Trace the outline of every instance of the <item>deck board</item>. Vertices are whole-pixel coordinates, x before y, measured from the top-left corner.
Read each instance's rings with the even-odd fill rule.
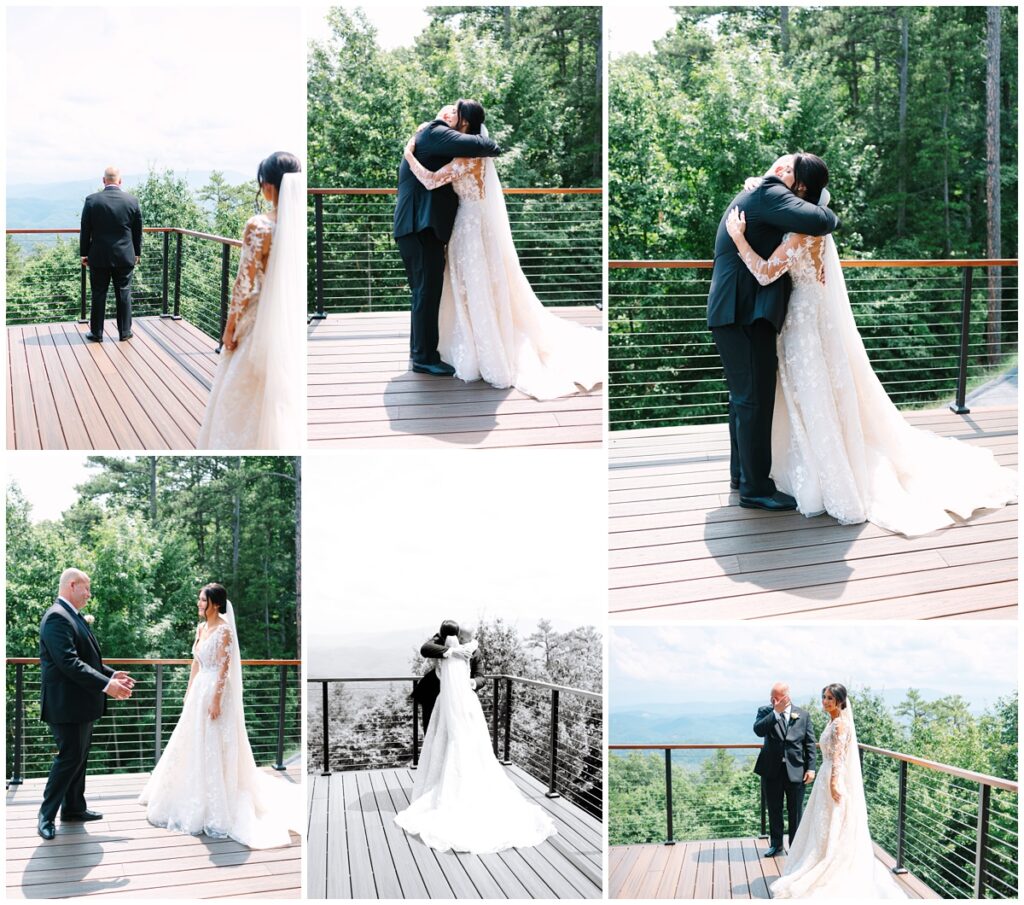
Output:
[[[609,849],[610,878],[609,897],[615,899],[769,899],[769,884],[779,877],[786,857],[763,858],[760,850],[767,844],[751,838],[705,841],[678,841],[674,845],[644,844],[613,846]],[[909,874],[893,877],[910,899],[941,898],[919,879]],[[876,858],[890,870],[894,864],[894,859],[875,845]]]
[[[458,380],[415,374],[408,370],[408,312],[386,312],[369,314],[330,314],[326,319],[312,322],[308,329],[308,427],[310,448],[491,448],[530,446],[601,447],[604,416],[603,388],[557,400],[537,401],[515,390],[494,388],[481,381],[468,384]],[[602,326],[602,313],[593,307],[562,307],[551,309],[563,318],[595,329]]]
[[[87,824],[62,824],[58,819],[56,839],[46,843],[36,834],[36,819],[45,779],[31,779],[7,790],[6,829],[6,899],[75,897],[88,895],[178,898],[205,898],[264,895],[280,898],[298,898],[301,894],[301,839],[294,833],[289,847],[255,851],[232,840],[180,834],[148,824],[144,809],[136,800],[149,774],[90,775],[86,788],[91,807],[102,812],[105,819]],[[287,771],[291,782],[302,781],[298,765]]]
[[[175,449],[194,449],[217,362],[215,342],[187,321],[156,317],[137,317],[133,323],[134,339],[117,343],[116,324],[108,320],[102,345],[85,341],[88,325],[72,323],[8,326],[8,401],[7,436],[9,449]]]
[[[808,519],[798,513],[771,513],[742,509],[728,486],[728,432],[725,424],[619,432],[610,439],[610,506],[609,565],[610,611],[633,620],[792,618],[916,619],[939,618],[1017,618],[1017,506],[979,512],[969,521],[922,537],[904,538],[870,524],[843,526],[827,515]],[[991,449],[1000,464],[1017,467],[1017,411],[1007,407],[990,407],[959,417],[946,410],[909,413],[906,417],[914,425]]]
[[[311,798],[308,889],[310,898],[357,898],[485,898],[601,898],[603,832],[599,821],[563,799],[547,799],[544,785],[514,766],[505,769],[523,793],[547,810],[555,819],[559,834],[534,847],[483,855],[436,851],[394,825],[394,814],[409,805],[415,774],[406,768],[337,773],[327,777],[309,777],[314,786]]]

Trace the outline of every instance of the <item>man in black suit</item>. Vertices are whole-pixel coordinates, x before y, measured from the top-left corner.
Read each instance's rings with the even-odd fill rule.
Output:
[[[756,188],[744,190],[731,201],[717,229],[711,285],[708,300],[708,323],[724,368],[729,392],[729,423],[731,447],[730,474],[732,488],[739,491],[741,507],[771,510],[792,510],[797,506],[793,497],[777,490],[771,476],[771,436],[777,374],[776,339],[785,319],[791,284],[788,275],[762,287],[743,262],[725,224],[730,210],[737,206],[744,212],[747,224],[745,236],[756,253],[767,260],[788,231],[820,237],[837,229],[839,219],[828,209],[804,200],[793,191],[816,175],[813,155],[788,155],[778,159]]]
[[[458,206],[458,197],[449,183],[431,191],[422,186],[403,157],[400,167],[393,233],[403,260],[412,294],[411,311],[410,350],[413,372],[452,377],[455,369],[442,361],[438,352],[438,318],[445,264],[445,247],[450,238]],[[485,157],[501,154],[501,148],[492,139],[479,135],[465,133],[466,123],[460,111],[463,101],[459,108],[449,104],[416,136],[415,158],[431,171],[436,171],[457,157]]]
[[[448,656],[456,656],[470,659],[470,674],[473,690],[478,692],[483,686],[483,679],[479,677],[480,667],[479,647],[470,657],[465,651],[451,651],[445,645],[445,640],[449,635],[459,635],[459,625],[452,620],[445,620],[441,626],[439,632],[423,643],[420,652],[423,657],[429,659],[442,659]],[[413,697],[420,707],[422,728],[425,735],[436,699],[440,691],[440,682],[435,669],[431,668],[423,677],[416,682],[413,693]]]
[[[129,698],[135,681],[126,672],[116,671],[103,663],[98,642],[80,612],[91,597],[91,580],[84,572],[71,568],[62,572],[58,599],[45,613],[40,625],[41,719],[49,725],[57,746],[38,815],[38,834],[47,841],[55,837],[55,819],[59,808],[63,822],[100,820],[102,815],[87,808],[85,796],[85,777],[93,723],[106,713],[105,695],[117,699]]]
[[[769,706],[759,707],[753,727],[754,733],[765,740],[755,764],[754,772],[761,777],[768,811],[770,848],[763,855],[769,857],[784,853],[783,840],[783,799],[787,807],[789,840],[791,845],[796,834],[803,811],[805,785],[814,781],[816,760],[816,740],[809,712],[791,704],[788,684],[779,682],[772,687]]]
[[[132,338],[131,283],[133,271],[141,256],[143,225],[138,199],[122,190],[120,171],[115,167],[106,167],[103,179],[104,189],[87,197],[82,211],[80,235],[81,264],[89,269],[92,297],[90,329],[86,336],[90,341],[101,342],[104,326],[106,296],[109,285],[113,282],[116,302],[116,319],[120,341]]]

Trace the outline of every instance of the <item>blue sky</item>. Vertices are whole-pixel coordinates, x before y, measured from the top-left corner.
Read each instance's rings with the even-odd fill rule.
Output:
[[[1017,687],[1017,633],[1015,624],[986,621],[931,622],[778,624],[681,625],[670,627],[616,627],[609,632],[609,706],[616,710],[636,705],[676,702],[680,705],[766,699],[774,680],[790,681],[793,699],[801,702],[817,695],[827,682],[840,682],[851,688],[866,686],[881,692],[915,687],[936,694],[960,694],[979,707]]]

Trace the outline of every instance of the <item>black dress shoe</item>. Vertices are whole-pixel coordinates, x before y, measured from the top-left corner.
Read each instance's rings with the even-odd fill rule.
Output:
[[[795,510],[797,506],[796,501],[793,497],[780,491],[777,491],[769,497],[740,497],[740,506],[744,508],[771,511],[788,511]]]
[[[733,490],[738,490],[741,482],[737,479],[730,478],[730,488]]]
[[[99,820],[103,819],[103,814],[90,810],[83,811],[85,812],[68,814],[62,813],[61,818],[62,822],[86,822]]]
[[[89,341],[94,342],[103,342],[102,335],[97,335],[90,331],[85,334],[85,338]]]
[[[55,826],[53,821],[47,819],[40,815],[38,819],[37,831],[39,836],[48,841],[55,839]]]
[[[435,363],[422,363],[412,362],[412,372],[428,374],[435,376],[454,376],[456,370],[452,366],[444,362],[440,361]]]
[[[773,857],[784,854],[784,848],[781,846],[771,846],[763,853],[763,857]]]
[[[119,336],[119,341],[125,341],[134,337],[132,332],[127,333]]]

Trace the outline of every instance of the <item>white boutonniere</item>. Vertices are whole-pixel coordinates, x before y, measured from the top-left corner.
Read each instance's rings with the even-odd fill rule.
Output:
[[[95,616],[92,614],[84,614],[83,617],[84,621],[91,627],[95,621]]]
[[[796,713],[791,711],[790,716],[790,721],[791,723],[796,721],[799,719],[799,715]]]

